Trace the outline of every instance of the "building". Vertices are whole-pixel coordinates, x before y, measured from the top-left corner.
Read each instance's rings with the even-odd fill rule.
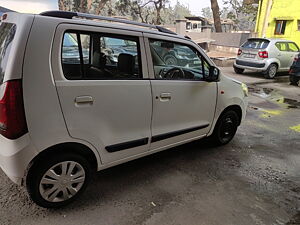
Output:
[[[203,17],[195,16],[188,16],[190,17],[185,17],[186,21],[186,32],[203,32],[208,29],[209,30],[213,32],[214,32],[215,28],[214,27],[214,22],[212,19],[208,19]],[[223,33],[224,32],[230,32],[235,30],[236,28],[236,27],[233,21],[229,19],[221,19],[221,24]]]
[[[291,40],[295,42],[300,46],[300,7],[299,0],[260,0],[259,5],[257,18],[255,30],[259,38],[260,37],[275,38],[279,38]]]

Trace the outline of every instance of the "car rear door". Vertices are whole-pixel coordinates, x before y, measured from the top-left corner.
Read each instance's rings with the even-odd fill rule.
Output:
[[[190,41],[153,34],[145,34],[145,41],[148,58],[148,65],[151,81],[153,104],[152,129],[151,150],[155,150],[168,147],[204,136],[208,133],[211,127],[214,116],[217,98],[217,82],[206,82],[203,78],[203,73],[208,73],[209,65],[209,59],[204,56],[198,49],[197,45],[193,45]],[[174,56],[172,62],[165,56]]]
[[[146,65],[146,59],[142,33],[109,28],[78,25],[62,24],[57,29],[53,47],[52,64],[55,82],[67,128],[72,138],[85,140],[95,146],[99,150],[102,163],[109,163],[149,151],[149,145],[152,105],[150,82],[148,76]],[[116,49],[104,49],[102,43],[110,40],[125,43]]]

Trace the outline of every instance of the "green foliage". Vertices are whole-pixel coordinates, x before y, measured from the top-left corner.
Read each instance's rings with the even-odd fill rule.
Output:
[[[252,4],[246,4],[244,0],[223,0],[224,7],[223,11],[227,13],[223,17],[230,19],[232,19],[240,30],[253,30],[255,25],[255,22],[257,14],[257,6],[256,6]]]
[[[176,19],[181,19],[186,16],[190,16],[192,15],[189,9],[185,6],[178,2],[174,7],[170,6],[169,0],[58,0],[60,10],[75,11],[85,12],[104,15],[105,16],[119,16],[138,21],[146,23],[155,24],[174,24]]]

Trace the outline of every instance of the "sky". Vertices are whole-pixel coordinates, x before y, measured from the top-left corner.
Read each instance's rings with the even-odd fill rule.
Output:
[[[14,10],[19,12],[30,13],[38,13],[49,10],[56,10],[58,9],[58,5],[57,0],[0,0],[0,6]],[[180,0],[178,1],[188,7],[193,14],[201,16],[201,9],[206,7],[210,7],[210,0]],[[178,0],[170,0],[171,5],[175,5],[177,1]],[[222,7],[222,2],[223,1],[219,0],[220,7]]]

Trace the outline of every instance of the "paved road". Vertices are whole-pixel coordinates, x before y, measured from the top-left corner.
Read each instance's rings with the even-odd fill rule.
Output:
[[[76,202],[65,208],[57,210],[47,210],[38,207],[28,200],[24,189],[12,184],[0,170],[0,224],[12,224],[37,225],[41,224],[58,225],[94,224],[109,225],[152,225],[156,224],[173,225],[249,225],[300,224],[300,87],[291,87],[286,83],[268,83],[257,85],[250,81],[250,103],[246,120],[240,127],[236,136],[232,142],[226,146],[216,148],[206,141],[198,141],[169,150],[97,173],[84,195]],[[225,68],[226,73],[238,79],[246,81],[253,79],[247,75],[236,76],[232,74],[230,68]]]

